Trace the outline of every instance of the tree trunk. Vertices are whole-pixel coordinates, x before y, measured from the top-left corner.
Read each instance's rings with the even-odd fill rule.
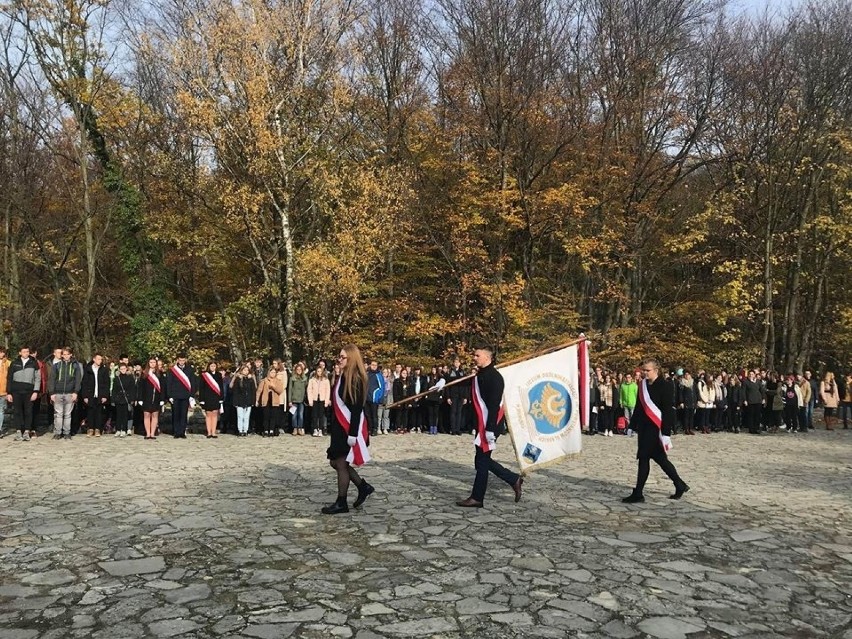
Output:
[[[80,345],[80,351],[85,357],[89,358],[93,356],[94,342],[92,315],[91,311],[97,272],[96,265],[96,242],[94,230],[94,216],[91,208],[90,189],[88,170],[88,147],[85,127],[80,126],[80,176],[83,193],[83,223],[86,258],[86,284],[82,304],[82,337]]]
[[[763,276],[764,298],[764,332],[763,336],[761,358],[764,368],[771,370],[774,364],[774,340],[775,336],[773,307],[774,299],[773,294],[772,269],[773,235],[769,227],[764,240],[764,271]]]

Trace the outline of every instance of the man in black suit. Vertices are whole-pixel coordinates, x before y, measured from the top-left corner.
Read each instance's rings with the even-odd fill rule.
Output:
[[[475,351],[474,358],[478,371],[472,386],[471,402],[473,406],[475,430],[474,442],[476,450],[475,457],[476,476],[470,497],[457,502],[457,506],[482,508],[487,487],[489,471],[493,473],[512,487],[515,494],[515,503],[521,499],[523,478],[494,461],[491,456],[496,444],[496,440],[505,430],[505,419],[503,413],[502,401],[505,383],[503,377],[494,367],[493,352],[490,348],[480,348]]]
[[[654,460],[674,483],[675,493],[670,498],[679,500],[690,487],[680,478],[674,466],[667,456],[667,452],[671,447],[671,432],[676,419],[672,386],[661,377],[659,364],[656,360],[648,358],[642,362],[641,368],[644,378],[639,386],[636,410],[631,418],[629,427],[637,433],[638,445],[637,458],[639,463],[636,486],[630,495],[621,500],[626,503],[644,502],[643,490],[650,471],[650,459]]]
[[[166,381],[167,395],[172,406],[173,438],[186,439],[188,411],[191,405],[194,407],[194,397],[198,390],[198,380],[191,365],[187,364],[187,356],[183,353],[179,353],[175,364],[169,371]]]

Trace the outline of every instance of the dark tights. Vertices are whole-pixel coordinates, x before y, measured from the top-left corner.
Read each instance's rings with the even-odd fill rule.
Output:
[[[642,493],[650,472],[650,461],[653,459],[673,482],[676,488],[682,485],[683,483],[677,472],[675,467],[664,452],[656,452],[652,458],[639,458],[639,462],[636,487],[634,491],[637,495]]]
[[[337,472],[338,502],[346,502],[347,498],[350,481],[360,488],[364,482],[353,467],[347,462],[345,457],[341,457],[336,459],[330,460],[330,465]]]

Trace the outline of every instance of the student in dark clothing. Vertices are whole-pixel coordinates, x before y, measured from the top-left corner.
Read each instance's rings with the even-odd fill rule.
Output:
[[[507,469],[492,459],[492,453],[496,446],[497,438],[505,432],[505,420],[501,404],[505,383],[503,378],[494,365],[493,350],[484,347],[476,350],[474,354],[477,372],[472,385],[471,402],[475,416],[475,433],[474,437],[476,474],[470,497],[457,502],[457,506],[479,508],[483,507],[487,487],[489,472],[494,474],[513,488],[515,502],[521,501],[523,477]]]
[[[224,393],[222,376],[217,370],[216,362],[210,362],[202,375],[199,385],[199,401],[204,412],[207,438],[218,438],[216,433],[219,417],[224,409]]]
[[[96,353],[91,362],[85,366],[81,386],[80,397],[86,409],[87,431],[87,436],[101,437],[106,414],[106,410],[110,397],[110,384],[108,368],[103,364],[103,356]]]
[[[121,438],[126,437],[128,429],[128,425],[130,417],[130,409],[136,401],[137,392],[136,383],[136,378],[130,373],[126,364],[121,363],[118,369],[118,373],[113,382],[111,402],[115,409],[116,436]]]
[[[31,356],[29,347],[22,347],[19,352],[19,357],[14,360],[9,367],[7,381],[7,403],[12,404],[15,424],[20,433],[16,436],[16,441],[29,441],[33,423],[33,403],[38,399],[38,395],[41,388],[41,372],[38,362]]]

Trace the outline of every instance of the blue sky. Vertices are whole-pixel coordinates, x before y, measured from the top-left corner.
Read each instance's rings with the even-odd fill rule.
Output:
[[[762,14],[767,7],[770,13],[778,12],[783,13],[791,6],[795,6],[803,3],[803,0],[731,0],[729,11],[734,15],[746,12],[757,15]]]

